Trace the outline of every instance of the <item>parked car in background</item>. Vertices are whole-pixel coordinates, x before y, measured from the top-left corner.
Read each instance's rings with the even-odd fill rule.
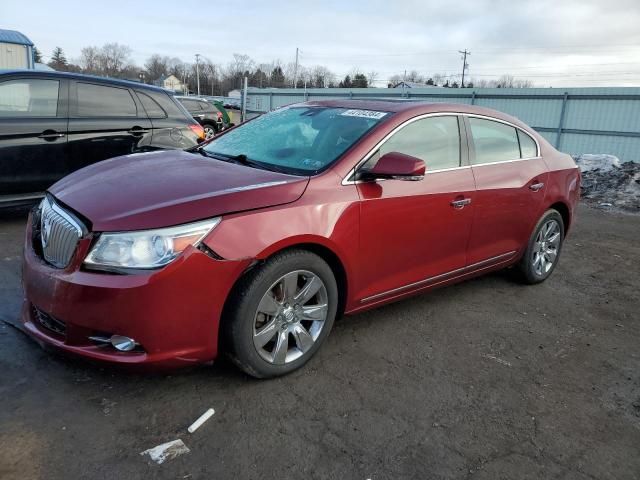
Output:
[[[27,224],[23,274],[25,295],[22,317],[26,331],[41,341],[71,353],[98,360],[123,364],[188,365],[214,359],[222,349],[248,374],[264,378],[288,373],[307,362],[327,338],[336,315],[355,313],[438,287],[515,265],[526,284],[544,282],[557,266],[564,239],[572,224],[580,190],[580,173],[571,156],[556,151],[543,137],[518,120],[496,111],[467,105],[382,101],[333,100],[292,105],[266,114],[219,135],[191,152],[163,152],[113,159],[75,173],[54,185]]]
[[[59,179],[78,169],[102,160],[122,155],[159,149],[184,149],[193,147],[204,139],[204,131],[175,98],[164,89],[138,83],[69,73],[26,70],[0,72],[0,206],[23,202],[42,196],[43,192]]]
[[[193,117],[201,124],[204,129],[206,139],[212,138],[217,133],[231,126],[230,118],[223,106],[221,102],[215,102],[198,97],[188,96],[178,96],[176,97]]]

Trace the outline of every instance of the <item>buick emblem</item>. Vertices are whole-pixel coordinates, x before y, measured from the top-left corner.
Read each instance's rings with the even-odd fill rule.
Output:
[[[43,219],[41,235],[42,245],[45,249],[48,243],[51,231],[52,226],[52,222],[50,217],[47,217]]]

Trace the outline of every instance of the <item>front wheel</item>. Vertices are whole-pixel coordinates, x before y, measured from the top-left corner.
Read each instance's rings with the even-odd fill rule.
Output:
[[[539,283],[547,279],[551,274],[557,265],[564,239],[564,223],[561,215],[554,208],[546,211],[537,224],[531,236],[526,250],[520,262],[519,267],[525,282],[531,284]]]
[[[279,253],[247,275],[236,288],[222,328],[229,356],[245,372],[257,378],[267,378],[286,374],[302,366],[314,355],[330,332],[337,311],[338,297],[337,286],[332,270],[322,258],[303,249]]]

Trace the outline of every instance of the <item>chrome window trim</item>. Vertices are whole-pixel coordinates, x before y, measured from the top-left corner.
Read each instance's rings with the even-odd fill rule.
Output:
[[[499,164],[511,163],[524,161],[533,160],[538,160],[542,158],[543,157],[538,156],[536,157],[531,157],[519,159],[509,160],[498,161],[494,162],[490,162],[472,165],[470,165],[474,168]]]
[[[378,142],[346,175],[341,182],[342,185],[353,185],[364,182],[359,180],[351,180],[358,168],[368,161],[380,148],[383,144],[387,142],[391,136],[395,135],[398,131],[415,122],[423,119],[433,117],[450,116],[457,117],[461,115],[460,113],[452,112],[436,112],[432,113],[422,114],[411,118],[396,127]],[[439,170],[428,171],[425,173],[434,173],[450,169],[441,169]],[[468,166],[461,166],[457,167],[452,167],[451,170],[465,168]],[[460,138],[462,141],[462,132],[460,132]]]
[[[444,116],[457,116],[477,118],[493,121],[507,125],[521,131],[532,139],[536,146],[537,156],[531,157],[477,164],[463,165],[446,169],[441,169],[426,171],[426,174],[437,173],[498,164],[541,159],[541,150],[538,140],[521,127],[511,122],[487,115],[459,112],[433,112],[435,113],[422,114],[412,118],[399,125],[386,135],[351,169],[343,179],[341,185],[353,185],[363,183],[363,181],[351,180],[358,168],[368,161],[390,137],[406,126],[416,121],[426,118]],[[467,134],[473,139],[471,131]],[[462,132],[460,132],[461,138],[462,141]]]
[[[477,164],[472,164],[472,166],[493,165],[493,164],[529,160],[541,158],[541,149],[538,140],[521,127],[508,121],[485,115],[467,113],[463,113],[459,115],[469,118],[477,118],[485,120],[493,121],[507,125],[521,131],[534,141],[536,148],[536,156],[534,157],[522,158]],[[470,131],[469,135],[473,141],[472,131]],[[474,146],[474,152],[475,150],[475,144]]]

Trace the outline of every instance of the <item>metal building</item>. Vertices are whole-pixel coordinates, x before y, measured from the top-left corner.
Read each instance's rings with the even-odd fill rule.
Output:
[[[409,89],[377,88],[273,89],[248,88],[246,111],[253,113],[265,112],[288,104],[310,100],[349,98],[357,99],[388,98],[470,104],[488,107],[513,115],[531,126],[561,151],[572,154],[594,153],[615,155],[624,161],[628,160],[640,162],[640,87],[598,87],[594,88],[540,88],[518,89],[496,88],[492,89],[456,88],[413,88]]]
[[[20,32],[11,30],[6,30],[0,29],[0,70],[5,69],[35,69],[34,58],[33,44],[30,39]]]

